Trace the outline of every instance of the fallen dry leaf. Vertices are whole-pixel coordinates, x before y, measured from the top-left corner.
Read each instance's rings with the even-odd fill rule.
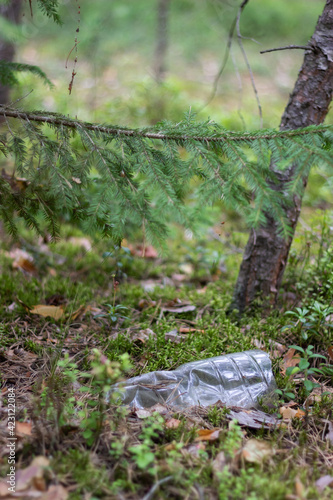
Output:
[[[333,476],[327,475],[325,475],[318,479],[315,484],[316,484],[317,489],[320,493],[324,491],[324,489],[330,486],[331,487],[333,487]]]
[[[283,420],[290,420],[294,418],[302,419],[305,415],[305,413],[303,410],[299,409],[294,409],[290,407],[282,406],[279,410],[281,415],[282,415]]]
[[[286,350],[286,346],[271,339],[269,340],[270,350],[271,357],[275,358],[282,357],[282,356]]]
[[[229,413],[225,415],[227,419],[232,420],[236,420],[241,425],[251,428],[259,429],[263,428],[267,429],[271,429],[279,426],[281,422],[277,418],[272,415],[267,414],[259,410],[249,409],[249,410],[236,407],[229,407]]]
[[[44,478],[44,474],[45,470],[49,465],[49,461],[46,457],[42,456],[36,456],[27,468],[23,469],[17,471],[16,476],[16,491],[22,491],[32,487],[33,488],[39,491],[46,491],[46,483]]]
[[[139,257],[149,258],[151,259],[155,259],[158,257],[158,253],[156,249],[151,245],[144,246],[140,244],[134,247],[131,245],[127,245],[130,250],[132,255]]]
[[[166,422],[165,426],[170,429],[174,429],[178,428],[181,423],[181,421],[177,419],[173,418],[171,418]]]
[[[204,441],[214,441],[218,439],[221,431],[221,429],[211,429],[213,430],[207,429],[201,429],[197,431],[198,436],[195,438],[195,442]]]
[[[17,248],[10,251],[11,252],[6,252],[6,255],[12,259],[13,259],[13,261],[12,265],[14,269],[21,269],[26,272],[33,274],[33,273],[37,272],[37,270],[34,264],[34,260],[31,254],[30,254],[24,250]]]
[[[144,409],[140,409],[135,412],[135,413],[138,418],[142,419],[149,418],[151,415],[152,417],[152,412],[149,410]]]
[[[330,359],[333,360],[333,346],[330,346],[328,349],[328,354]]]
[[[216,456],[212,463],[212,467],[214,478],[219,481],[219,477],[218,474],[223,471],[227,464],[226,457],[224,453],[225,452],[219,452]]]
[[[156,301],[153,301],[145,299],[141,299],[138,304],[138,307],[142,310],[148,308],[157,306],[156,305]]]
[[[249,439],[244,446],[241,451],[241,457],[246,461],[252,463],[261,463],[265,459],[273,455],[274,451],[271,444],[267,441],[260,440],[256,439]]]
[[[292,367],[294,367],[298,365],[300,361],[300,354],[298,353],[295,354],[295,349],[291,348],[290,348],[284,356],[283,359],[283,366],[281,372],[285,375],[287,368]]]
[[[27,422],[22,422],[16,421],[15,424],[15,431],[16,435],[20,437],[20,435],[23,436],[31,436],[32,432],[32,424]]]
[[[63,306],[41,305],[37,305],[30,309],[30,313],[32,314],[36,314],[45,317],[51,317],[56,320],[61,319],[64,315],[64,311]]]
[[[130,338],[130,340],[134,342],[139,340],[140,341],[143,343],[145,343],[151,336],[151,338],[156,337],[156,333],[152,330],[148,328],[147,329],[141,330],[138,332],[132,334]]]

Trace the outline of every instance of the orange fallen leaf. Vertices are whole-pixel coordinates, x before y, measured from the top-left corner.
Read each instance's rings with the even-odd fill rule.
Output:
[[[30,313],[32,314],[36,314],[45,317],[51,317],[56,320],[61,319],[64,315],[64,311],[63,306],[41,305],[37,305],[30,309]]]
[[[197,437],[195,440],[196,442],[203,441],[214,441],[218,439],[221,431],[221,429],[211,429],[213,430],[205,429],[201,429],[197,431],[198,436]]]
[[[297,498],[301,499],[305,498],[305,488],[299,477],[297,476],[295,479],[295,491]]]
[[[292,367],[294,367],[298,365],[300,361],[300,354],[298,353],[295,354],[295,349],[291,348],[290,348],[284,356],[283,359],[283,366],[281,372],[285,375],[287,368]]]
[[[294,418],[302,419],[305,415],[305,413],[303,410],[299,409],[297,409],[297,410],[290,407],[282,406],[279,411],[282,416],[284,420],[290,420]]]
[[[30,260],[22,258],[19,259],[13,262],[13,268],[20,269],[21,269],[26,272],[30,273],[34,273],[38,271],[37,270],[33,262]]]
[[[31,436],[32,432],[32,424],[27,422],[20,422],[16,421],[15,424],[15,431],[17,435]]]

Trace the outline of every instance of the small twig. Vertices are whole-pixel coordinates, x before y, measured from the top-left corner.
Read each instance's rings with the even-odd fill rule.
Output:
[[[256,99],[259,113],[260,121],[260,128],[264,127],[263,126],[263,122],[262,109],[260,101],[258,92],[256,87],[253,73],[242,41],[242,36],[240,32],[240,20],[242,12],[244,8],[248,1],[244,1],[239,9],[236,23],[238,43],[241,50],[247,67],[249,72],[252,85],[253,89]]]
[[[290,46],[279,47],[260,51],[260,54],[262,54],[270,52],[285,50],[294,49],[309,50],[313,50],[313,48],[311,46],[307,45],[308,46],[294,45],[288,45]]]
[[[206,102],[198,111],[198,113],[200,112],[215,98],[219,81],[223,73],[229,57],[230,51],[232,44],[233,37],[238,18],[241,14],[245,6],[249,0],[243,0],[243,1],[239,8],[237,15],[232,23],[229,31],[227,44],[221,66],[214,80],[213,87],[212,91],[210,96]]]
[[[159,487],[162,484],[169,481],[169,480],[173,478],[173,476],[168,476],[158,481],[143,498],[142,500],[150,500],[152,499],[155,492]]]
[[[33,91],[33,89],[28,92],[28,93],[12,102],[7,105],[3,105],[4,108],[10,108],[15,104],[21,101],[30,95]]]

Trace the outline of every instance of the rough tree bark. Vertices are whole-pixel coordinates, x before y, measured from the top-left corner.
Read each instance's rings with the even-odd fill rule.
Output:
[[[13,0],[5,4],[0,4],[0,15],[6,19],[17,24],[19,23],[20,19],[21,8],[22,0]],[[0,37],[0,60],[12,62],[15,54],[15,44]],[[4,86],[0,84],[0,103],[5,105],[8,101],[10,87]]]
[[[322,123],[327,115],[332,97],[333,85],[333,0],[327,0],[322,14],[319,18],[313,35],[309,43],[309,50],[306,50],[302,67],[299,73],[295,86],[281,120],[280,130],[294,129]],[[293,237],[286,239],[279,237],[276,224],[273,219],[268,215],[266,224],[255,231],[252,230],[245,250],[235,289],[231,309],[238,309],[240,313],[249,308],[259,294],[264,301],[264,307],[276,303],[279,288],[281,283]],[[307,182],[307,178],[303,177],[303,191],[294,197],[291,204],[286,204],[285,211],[294,235],[301,208],[302,199]],[[294,176],[294,166],[287,171],[278,173],[278,183],[274,188],[283,192],[285,184]],[[275,165],[270,165],[273,170]]]

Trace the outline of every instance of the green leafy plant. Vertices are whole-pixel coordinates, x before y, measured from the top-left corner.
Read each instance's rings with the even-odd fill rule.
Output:
[[[123,374],[131,368],[128,354],[124,354],[120,356],[119,361],[111,361],[103,354],[98,349],[94,349],[91,365],[92,368],[90,373],[81,373],[81,376],[90,380],[90,386],[81,386],[80,391],[88,393],[88,399],[87,404],[81,402],[82,409],[78,412],[81,419],[80,426],[83,430],[83,435],[86,440],[88,445],[92,445],[99,435],[103,427],[106,416],[106,409],[111,402],[115,403],[119,396],[119,392],[113,391],[110,395],[108,394],[112,385],[116,383]]]
[[[314,346],[310,345],[305,349],[296,345],[292,345],[288,347],[295,349],[301,353],[301,357],[298,366],[292,367],[288,367],[286,371],[286,376],[291,376],[299,372],[303,372],[304,376],[304,387],[307,394],[310,394],[314,388],[318,386],[318,384],[309,379],[309,376],[315,374],[323,374],[322,370],[310,366],[310,359],[322,358],[326,361],[325,357],[319,354],[313,352]]]
[[[164,421],[163,417],[156,413],[150,417],[146,419],[142,428],[142,431],[140,435],[141,443],[131,447],[129,449],[132,455],[137,466],[141,469],[146,469],[149,467],[148,471],[154,474],[155,470],[152,466],[155,460],[155,455],[153,451],[154,443],[154,439],[155,441],[163,430],[163,425]]]
[[[318,301],[316,299],[311,306],[301,308],[297,306],[296,311],[288,311],[284,314],[294,317],[296,320],[293,324],[284,326],[283,330],[294,328],[296,331],[304,341],[308,341],[311,338],[321,337],[325,332],[328,341],[331,341],[331,332],[333,325],[331,321],[326,321],[333,312],[333,307],[324,305]]]
[[[108,309],[107,313],[102,313],[95,316],[96,317],[107,317],[112,321],[110,322],[116,323],[120,318],[124,319],[128,319],[127,317],[122,315],[121,312],[127,310],[128,310],[128,308],[119,304],[117,305],[115,304],[116,298],[116,293],[118,289],[119,285],[119,282],[115,279],[115,275],[112,275],[113,283],[113,303],[111,304],[105,304]]]

